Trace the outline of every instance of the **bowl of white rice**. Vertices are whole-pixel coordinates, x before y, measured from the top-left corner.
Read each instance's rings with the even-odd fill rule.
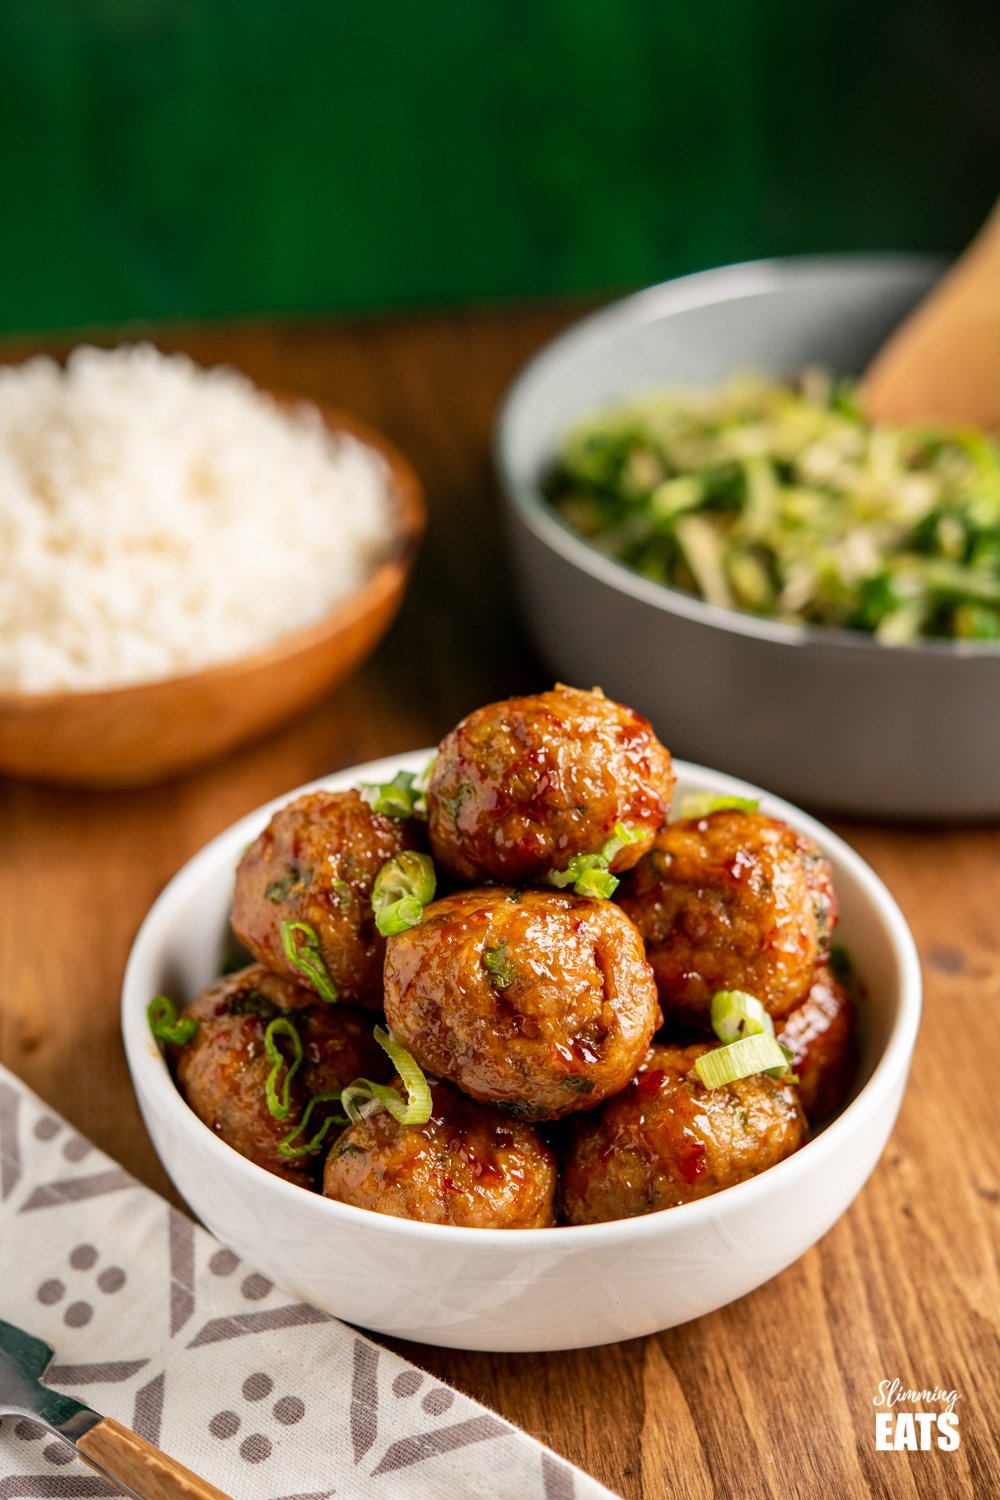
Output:
[[[268,394],[230,368],[201,369],[183,354],[164,354],[147,344],[110,349],[79,347],[62,366],[43,355],[0,372],[0,772],[89,785],[143,784],[184,771],[282,722],[355,670],[388,628],[402,597],[425,520],[421,488],[409,465],[389,443],[354,419],[297,398]]]

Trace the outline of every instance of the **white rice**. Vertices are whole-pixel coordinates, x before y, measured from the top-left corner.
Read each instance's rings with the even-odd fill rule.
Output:
[[[0,691],[38,692],[97,689],[186,673],[251,652],[317,620],[360,587],[389,550],[394,526],[389,471],[381,456],[350,436],[330,435],[314,407],[285,411],[238,373],[227,369],[202,370],[186,357],[139,345],[109,351],[78,347],[64,369],[45,356],[0,371]]]

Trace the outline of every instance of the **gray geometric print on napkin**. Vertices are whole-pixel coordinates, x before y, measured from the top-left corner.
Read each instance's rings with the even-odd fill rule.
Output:
[[[195,1243],[193,1222],[171,1207],[168,1217],[168,1233],[170,1280],[170,1334],[173,1338],[185,1325],[195,1311]]]
[[[25,1324],[58,1348],[50,1383],[107,1410],[153,1442],[162,1443],[241,1500],[329,1500],[333,1497],[448,1500],[598,1500],[610,1493],[493,1414],[308,1304],[284,1298],[278,1287],[118,1168],[0,1068],[0,1315]],[[32,1423],[7,1421],[0,1437],[0,1500],[105,1500],[116,1492],[76,1463],[66,1448]]]
[[[18,1135],[18,1119],[20,1104],[20,1096],[7,1082],[0,1082],[0,1200],[5,1199],[12,1193],[20,1180],[22,1169],[20,1145]]]
[[[90,1497],[120,1497],[120,1492],[100,1477],[52,1475],[41,1474],[36,1476],[12,1476],[0,1482],[0,1500],[86,1500]]]
[[[512,1429],[487,1412],[474,1418],[444,1426],[433,1426],[392,1442],[369,1472],[375,1477],[472,1444],[509,1435]],[[381,1350],[357,1338],[354,1349],[351,1413],[351,1432],[355,1463],[359,1464],[377,1442],[380,1389],[378,1374]],[[455,1393],[445,1386],[436,1386],[425,1394],[421,1402],[422,1411],[433,1417],[439,1417],[451,1407]],[[391,1384],[396,1399],[407,1399],[415,1395],[425,1381],[421,1372],[413,1369],[399,1372]]]

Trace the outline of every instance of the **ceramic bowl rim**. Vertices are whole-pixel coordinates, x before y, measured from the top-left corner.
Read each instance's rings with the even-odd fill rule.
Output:
[[[623,563],[602,554],[577,535],[553,513],[535,481],[517,479],[511,458],[512,432],[537,380],[571,360],[576,352],[607,331],[642,327],[663,316],[782,290],[836,272],[851,271],[860,282],[876,271],[940,272],[944,262],[930,255],[885,253],[780,257],[737,263],[662,282],[615,301],[581,318],[543,346],[519,371],[505,393],[494,428],[494,460],[508,504],[539,541],[568,562],[610,588],[661,611],[711,628],[787,647],[831,648],[903,657],[962,658],[987,661],[1000,656],[1000,643],[925,639],[889,647],[860,631],[768,620],[715,605],[641,576]]]
[[[918,1030],[921,1007],[921,973],[915,943],[897,903],[869,865],[837,835],[789,803],[735,777],[681,760],[674,761],[680,779],[710,777],[711,787],[732,795],[761,796],[762,810],[790,822],[835,856],[864,894],[866,907],[880,922],[899,973],[894,1016],[885,1046],[868,1079],[848,1105],[806,1146],[762,1174],[702,1200],[644,1216],[590,1225],[527,1229],[470,1228],[405,1220],[330,1200],[267,1172],[221,1141],[186,1105],[148,1031],[145,1012],[150,995],[142,973],[163,953],[159,937],[193,890],[213,880],[221,857],[231,857],[262,828],[271,814],[294,797],[317,789],[344,789],[360,780],[382,781],[402,766],[419,770],[434,751],[428,748],[337,771],[278,796],[222,830],[181,867],[157,897],[139,929],[129,955],[122,986],[121,1022],[126,1053],[136,1095],[183,1137],[187,1136],[216,1163],[222,1176],[239,1179],[242,1192],[302,1214],[314,1214],[318,1232],[326,1226],[424,1244],[522,1253],[614,1249],[638,1240],[684,1234],[757,1195],[780,1194],[804,1174],[817,1171],[860,1138],[905,1081]]]

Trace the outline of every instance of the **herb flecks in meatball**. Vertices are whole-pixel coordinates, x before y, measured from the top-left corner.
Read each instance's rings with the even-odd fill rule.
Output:
[[[617,874],[636,864],[667,817],[674,781],[670,756],[644,717],[606,698],[600,691],[585,692],[561,686],[536,696],[512,699],[481,708],[466,718],[440,743],[428,790],[429,835],[435,859],[461,883],[541,884],[551,872],[564,870],[572,856],[599,854],[621,824],[635,839],[618,848],[610,867]]]
[[[693,1046],[655,1046],[628,1087],[594,1114],[577,1121],[563,1176],[562,1195],[565,1218],[571,1224],[602,1222],[647,1214],[704,1198],[760,1173],[796,1151],[806,1140],[808,1127],[793,1087],[759,1073],[715,1089],[706,1089],[693,1071],[694,1061],[710,1049],[701,1043]]]
[[[178,1087],[197,1116],[233,1149],[269,1171],[304,1186],[312,1186],[318,1169],[315,1161],[290,1159],[281,1154],[279,1145],[299,1121],[311,1095],[338,1091],[360,1075],[383,1079],[391,1069],[374,1039],[370,1014],[354,1007],[321,1005],[313,992],[255,965],[210,985],[183,1013],[198,1020],[198,1029],[190,1043],[172,1052]],[[274,1061],[267,1055],[266,1040],[269,1024],[278,1020],[291,1024],[301,1047],[301,1062],[289,1079],[290,1066],[273,1075]],[[287,1099],[288,1111],[276,1117],[268,1103],[268,1077],[272,1077],[272,1095]],[[286,1027],[279,1029],[276,1040],[279,1054],[293,1060]]]
[[[421,924],[388,940],[385,971],[386,1014],[392,1031],[429,1074],[452,1081],[474,1098],[501,1106],[524,1119],[547,1119],[592,1106],[624,1087],[638,1066],[660,1019],[655,986],[637,931],[615,904],[556,892],[486,887],[455,893],[427,907]]]
[[[401,851],[425,845],[424,825],[415,819],[391,817],[376,812],[357,791],[319,792],[303,795],[278,811],[239,862],[234,899],[233,926],[240,941],[263,965],[298,982],[307,982],[301,968],[289,959],[289,945],[282,941],[282,927],[301,933],[303,925],[316,935],[316,950],[340,1000],[381,1008],[381,981],[385,942],[377,930],[371,907],[372,884],[383,865]]]
[[[667,1020],[707,1030],[712,995],[718,990],[743,990],[757,997],[773,1017],[782,1017],[807,992],[820,951],[816,911],[820,900],[828,927],[835,917],[825,861],[804,857],[812,847],[785,824],[758,814],[724,809],[701,818],[679,820],[662,830],[650,852],[622,884],[617,899],[642,933]]]
[[[533,1228],[553,1225],[557,1167],[553,1155],[530,1126],[473,1101],[446,1083],[435,1083],[431,1118],[422,1125],[401,1126],[385,1111],[374,1112],[345,1130],[333,1145],[326,1162],[323,1190],[326,1196],[375,1212],[428,1222],[480,1228]]]

